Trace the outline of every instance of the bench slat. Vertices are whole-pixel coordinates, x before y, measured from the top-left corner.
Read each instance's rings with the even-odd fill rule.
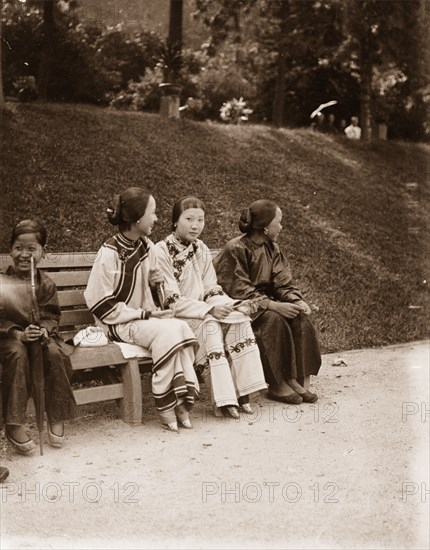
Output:
[[[88,309],[83,310],[70,310],[62,311],[61,315],[60,326],[90,325],[94,325],[94,317]]]
[[[86,253],[78,252],[71,252],[67,253],[51,253],[46,255],[37,266],[43,269],[66,269],[83,267],[87,267],[91,268],[97,256],[97,252],[90,252]]]
[[[74,394],[77,404],[80,405],[107,400],[119,399],[123,398],[124,394],[123,384],[113,384],[80,389],[74,390]]]
[[[97,256],[97,252],[90,252],[86,253],[78,252],[70,252],[66,253],[48,253],[40,262],[37,266],[43,269],[58,269],[56,270],[86,267],[91,268]],[[0,269],[4,269],[13,263],[9,254],[0,254]]]
[[[83,293],[83,290],[61,290],[57,292],[58,298],[61,309],[62,308],[73,306],[86,306],[86,304]]]
[[[66,341],[70,339],[73,339],[75,335],[76,335],[78,331],[76,330],[71,330],[63,331],[65,330],[60,330],[60,334],[63,340]]]
[[[48,274],[55,284],[59,288],[63,287],[86,286],[91,271],[69,271],[49,272]]]
[[[77,347],[71,357],[73,368],[73,370],[80,370],[90,368],[96,368],[102,366],[107,366],[125,364],[128,360],[124,358],[119,347],[114,343],[98,347]]]

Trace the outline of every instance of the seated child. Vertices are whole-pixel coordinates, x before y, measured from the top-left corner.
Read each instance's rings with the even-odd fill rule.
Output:
[[[6,437],[16,451],[22,454],[28,454],[36,448],[34,441],[28,437],[24,428],[28,398],[32,391],[32,381],[31,374],[37,362],[42,362],[41,369],[44,374],[44,393],[45,409],[48,421],[48,439],[51,446],[62,447],[64,437],[64,421],[73,417],[74,407],[74,397],[69,381],[72,372],[70,360],[68,356],[73,349],[62,341],[58,332],[59,320],[61,314],[55,284],[47,275],[36,268],[33,271],[34,281],[32,281],[32,264],[36,267],[43,256],[47,237],[45,228],[34,220],[24,220],[14,227],[11,238],[11,255],[13,263],[0,278],[0,358],[2,381],[2,413],[4,421]],[[35,299],[32,299],[32,282],[34,282]]]

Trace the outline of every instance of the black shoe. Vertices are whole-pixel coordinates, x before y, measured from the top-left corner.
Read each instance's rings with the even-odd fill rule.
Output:
[[[273,393],[269,390],[268,389],[267,397],[272,400],[288,404],[293,404],[297,405],[302,403],[303,401],[302,397],[297,393],[295,392],[291,394],[285,395],[278,395]]]
[[[9,475],[9,471],[6,467],[0,466],[0,483],[6,480]]]
[[[302,397],[303,401],[304,402],[309,403],[313,403],[317,401],[318,399],[318,395],[314,393],[307,391],[304,393],[298,394]]]
[[[36,449],[36,445],[33,440],[29,438],[26,442],[19,442],[13,438],[6,428],[5,432],[6,438],[14,449],[20,454],[26,455],[32,452]]]

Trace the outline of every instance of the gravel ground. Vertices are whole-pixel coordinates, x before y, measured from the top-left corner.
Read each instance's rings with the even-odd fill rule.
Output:
[[[179,435],[160,430],[150,395],[146,400],[143,425],[132,428],[118,420],[115,406],[109,404],[68,423],[65,447],[59,451],[46,445],[44,456],[21,457],[8,451],[2,463],[10,469],[10,476],[1,487],[1,548],[116,548],[391,548],[428,548],[429,530],[429,381],[429,341],[324,355],[322,368],[313,386],[321,397],[315,405],[287,406],[267,400],[264,395],[253,396],[255,414],[235,420],[214,418],[205,391],[193,412],[194,430],[181,430]]]

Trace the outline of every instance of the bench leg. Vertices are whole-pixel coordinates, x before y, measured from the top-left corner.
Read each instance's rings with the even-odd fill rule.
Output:
[[[126,364],[121,367],[122,380],[124,391],[124,396],[121,402],[120,410],[121,412],[121,419],[125,422],[134,425],[140,425],[142,421],[142,393],[139,366],[136,359],[130,359]]]

